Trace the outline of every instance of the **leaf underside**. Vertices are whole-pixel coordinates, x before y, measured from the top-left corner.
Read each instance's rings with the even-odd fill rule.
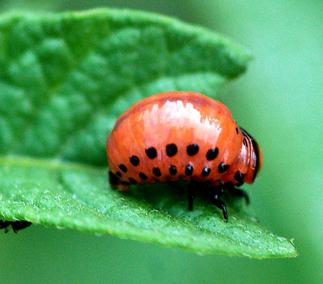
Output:
[[[296,251],[288,240],[276,236],[259,226],[257,222],[232,206],[229,223],[225,223],[217,210],[202,199],[197,200],[194,212],[187,211],[186,198],[181,189],[167,186],[134,188],[127,193],[122,193],[112,190],[108,185],[105,152],[105,142],[115,120],[125,109],[138,100],[155,93],[170,90],[193,90],[215,97],[224,83],[245,71],[249,55],[240,47],[219,35],[164,17],[137,12],[110,10],[98,10],[84,13],[67,13],[56,15],[7,15],[0,20],[0,157],[0,220],[26,220],[36,224],[74,229],[101,234],[111,234],[119,237],[157,243],[171,247],[179,247],[201,254],[215,254],[246,256],[259,258],[296,256]]]

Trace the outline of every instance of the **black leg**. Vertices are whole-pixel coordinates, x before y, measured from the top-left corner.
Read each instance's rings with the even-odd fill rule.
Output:
[[[232,182],[228,182],[224,184],[224,189],[229,192],[229,194],[235,197],[244,198],[247,205],[251,202],[250,201],[248,194],[243,190],[235,186],[234,186]]]
[[[223,216],[224,219],[227,223],[228,219],[228,214],[226,206],[224,202],[220,199],[219,200],[219,195],[217,192],[212,198],[212,202],[217,208],[221,209]]]
[[[112,172],[110,170],[108,173],[110,185],[113,187],[117,186],[118,185],[120,181],[118,176]]]
[[[189,184],[188,185],[188,210],[192,211],[193,209],[193,203],[195,196],[195,188],[193,184],[191,183]]]
[[[13,221],[11,225],[14,232],[15,233],[32,225],[32,223],[27,221]]]
[[[0,220],[0,229],[4,229],[5,234],[6,233],[9,232],[10,226],[16,234],[18,231],[28,227],[33,223],[26,221],[4,221]]]
[[[250,203],[250,199],[248,195],[244,190],[234,187],[230,189],[230,194],[232,194],[232,195],[237,197],[244,198],[247,205],[251,204]]]
[[[0,220],[0,229],[4,229],[8,227],[10,224],[10,223],[11,222],[7,221]]]
[[[8,221],[4,221],[0,220],[0,229],[4,229],[4,231],[6,234],[9,230],[9,227],[11,223]]]

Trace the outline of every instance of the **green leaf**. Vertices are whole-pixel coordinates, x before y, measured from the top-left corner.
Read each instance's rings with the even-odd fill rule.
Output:
[[[105,142],[115,120],[126,108],[139,99],[161,91],[174,90],[195,90],[214,97],[224,83],[242,73],[250,56],[240,47],[219,35],[164,17],[137,12],[110,10],[98,10],[82,13],[67,13],[55,15],[9,15],[0,19],[0,220],[26,220],[36,224],[74,229],[100,234],[111,234],[119,237],[157,243],[172,247],[179,247],[201,254],[217,254],[246,256],[258,258],[295,256],[296,252],[292,244],[284,238],[278,237],[261,228],[256,221],[230,207],[230,221],[225,223],[216,208],[198,199],[194,212],[189,212],[183,195],[167,187],[149,187],[135,188],[127,193],[121,193],[109,188],[106,172]]]

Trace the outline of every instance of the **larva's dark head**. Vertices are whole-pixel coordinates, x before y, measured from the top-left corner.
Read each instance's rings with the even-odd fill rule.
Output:
[[[248,169],[245,178],[245,182],[248,183],[253,183],[262,166],[262,153],[258,144],[254,138],[246,131],[242,128],[240,127],[244,137],[244,144],[247,149],[245,159],[244,159],[247,164]]]

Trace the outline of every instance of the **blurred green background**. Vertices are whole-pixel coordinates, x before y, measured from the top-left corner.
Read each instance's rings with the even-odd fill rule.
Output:
[[[202,257],[178,250],[104,236],[96,236],[70,231],[33,226],[17,235],[0,233],[0,283],[146,283],[150,282],[159,283],[323,283],[323,182],[322,178],[323,100],[323,1],[250,1],[173,1],[169,0],[157,1],[62,1],[21,1],[0,1],[1,12],[13,10],[50,11],[77,10],[98,7],[121,7],[152,11],[176,17],[191,23],[202,25],[227,35],[250,49],[255,58],[246,74],[226,88],[219,99],[225,102],[231,109],[235,118],[256,137],[264,152],[264,165],[263,170],[255,185],[249,188],[252,200],[251,208],[266,227],[278,234],[294,239],[300,255],[297,259],[257,260],[211,256]]]

